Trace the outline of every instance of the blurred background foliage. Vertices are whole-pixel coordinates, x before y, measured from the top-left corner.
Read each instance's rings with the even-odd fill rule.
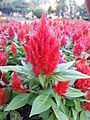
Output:
[[[12,15],[14,13],[18,13],[22,15],[23,16],[24,16],[29,13],[32,12],[32,16],[34,15],[38,18],[40,18],[42,14],[43,5],[46,5],[47,7],[47,2],[48,4],[49,0],[0,0],[0,12],[1,10],[3,14],[6,15]],[[66,0],[56,0],[51,4],[50,4],[46,10],[46,14],[51,15],[49,14],[54,14],[56,16],[60,16],[64,18],[68,18],[79,19],[80,17],[84,19],[88,19],[88,15],[84,4],[82,6],[78,6],[75,0],[69,0],[69,4],[67,4]]]

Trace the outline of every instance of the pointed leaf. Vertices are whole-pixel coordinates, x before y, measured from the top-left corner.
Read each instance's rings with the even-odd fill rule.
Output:
[[[68,92],[64,95],[67,97],[72,98],[84,96],[86,95],[79,90],[74,88],[71,88],[71,87],[66,91]]]
[[[67,116],[61,111],[60,111],[59,107],[55,104],[52,104],[52,108],[58,120],[68,120]]]
[[[32,108],[30,115],[30,117],[36,114],[42,113],[43,112],[47,110],[51,107],[51,101],[50,103],[51,99],[48,97],[50,96],[40,95],[37,97],[36,98],[33,103]]]
[[[39,77],[40,82],[43,87],[44,87],[44,82],[43,81],[44,77],[43,74],[40,74]]]
[[[55,72],[63,71],[69,69],[75,62],[76,61],[71,61],[71,62],[59,64],[57,68],[56,67]]]
[[[8,113],[9,112],[0,112],[0,120],[4,120],[6,117]]]
[[[30,94],[20,94],[22,95],[17,95],[10,103],[6,108],[5,111],[8,111],[17,109],[23,106],[28,102]]]
[[[66,71],[55,72],[51,75],[51,79],[57,80],[60,81],[64,81],[73,80],[80,79],[83,78],[81,79],[86,78],[90,78],[90,76],[84,74],[80,72],[72,70],[64,70]]]

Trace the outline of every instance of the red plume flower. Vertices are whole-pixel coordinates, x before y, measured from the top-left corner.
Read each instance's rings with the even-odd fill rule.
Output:
[[[1,70],[0,72],[0,82],[1,80],[6,84],[8,84],[8,82],[5,77],[4,74],[1,73]],[[1,83],[0,85],[0,89],[2,87]]]
[[[89,111],[90,113],[90,102],[86,102],[85,106],[83,106],[84,109]],[[90,90],[89,90],[87,95],[86,100],[90,100]]]
[[[73,54],[76,56],[82,55],[80,54],[86,50],[86,47],[84,43],[81,38],[77,40],[77,42],[76,40],[74,45],[73,48]]]
[[[11,24],[8,30],[8,34],[10,39],[14,39],[15,35],[15,33],[14,29],[12,25]]]
[[[64,47],[65,47],[65,46],[67,43],[66,35],[64,34],[61,40],[61,46]]]
[[[8,54],[5,55],[3,51],[0,51],[0,66],[6,66],[7,62]],[[0,70],[0,80],[2,80],[6,85],[8,82],[5,78],[5,77],[1,72]],[[1,88],[1,83],[0,86]]]
[[[56,37],[53,31],[52,32],[48,25],[46,21],[45,14],[45,13],[44,11],[41,19],[40,24],[37,28],[35,32],[34,30],[31,35],[29,36],[31,37],[26,37],[29,39],[26,39],[27,44],[25,46],[25,44],[23,45],[27,55],[27,57],[26,57],[28,62],[31,63],[33,68],[34,74],[38,77],[39,74],[43,73],[45,75],[50,75],[55,69],[56,68],[59,61],[59,56],[60,42]]]
[[[68,87],[69,89],[69,84],[70,82],[69,81],[65,82],[60,82],[60,80],[57,84],[56,86],[54,82],[53,85],[53,86],[56,93],[60,96],[60,95],[64,95],[67,91]]]
[[[80,61],[75,63],[75,67],[78,69],[76,70],[85,74],[90,75],[90,68],[87,62],[87,60],[85,60],[85,55]],[[88,90],[90,87],[90,78],[86,79],[79,79],[75,81],[74,86],[76,88],[81,89],[82,93],[83,92],[89,91]]]
[[[4,37],[4,33],[2,33],[1,40],[3,46],[7,46],[7,40],[5,36]]]
[[[4,52],[2,51],[0,51],[0,66],[5,66],[7,63],[8,54],[4,54]]]
[[[90,113],[90,102],[87,102],[84,107],[84,109],[89,111]]]
[[[5,102],[6,104],[6,94],[4,90],[5,89],[0,88],[0,106],[2,106]]]
[[[11,49],[13,56],[14,57],[16,53],[17,49],[15,45],[14,46],[13,42],[12,40]]]
[[[19,41],[23,41],[24,37],[25,33],[26,35],[25,31],[25,27],[24,29],[20,29],[17,33],[18,39]]]
[[[17,75],[15,71],[14,73],[11,84],[12,89],[16,91],[17,92],[21,91],[20,90],[24,93],[27,91],[25,87],[24,89],[22,82]]]

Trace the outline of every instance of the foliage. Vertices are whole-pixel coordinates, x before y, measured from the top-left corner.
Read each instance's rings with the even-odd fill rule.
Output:
[[[43,10],[42,8],[38,8],[34,10],[34,14],[37,18],[41,18]],[[46,14],[47,16],[47,11]]]
[[[9,113],[12,119],[21,119],[22,115],[20,110],[24,109],[23,115],[27,115],[31,118],[35,120],[36,118],[46,120],[44,119],[51,120],[90,120],[89,110],[90,112],[90,90],[89,92],[90,84],[90,67],[88,63],[90,50],[90,46],[89,29],[90,23],[84,21],[62,20],[58,19],[54,20],[47,20],[45,16],[45,11],[43,11],[42,18],[37,21],[33,21],[32,23],[26,23],[28,22],[23,23],[12,20],[8,23],[0,24],[1,31],[0,44],[0,119],[4,120]],[[29,108],[27,111],[24,107],[27,105]],[[78,81],[80,81],[78,85]]]

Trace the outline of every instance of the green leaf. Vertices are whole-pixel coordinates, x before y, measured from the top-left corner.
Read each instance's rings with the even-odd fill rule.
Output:
[[[85,111],[82,111],[80,114],[80,120],[85,120]]]
[[[85,120],[90,120],[90,112],[89,111],[85,111]]]
[[[39,77],[40,82],[44,89],[44,80],[43,82],[44,77],[43,74],[40,74]]]
[[[23,106],[28,102],[30,95],[31,94],[20,94],[22,95],[17,95],[9,104],[6,108],[5,111],[8,111],[17,109]]]
[[[56,94],[54,96],[57,104],[59,108],[60,105],[61,97]]]
[[[66,100],[66,104],[69,108],[70,105],[70,107],[75,106],[75,104],[73,100]]]
[[[0,112],[0,120],[4,120],[6,117],[8,113],[9,112]]]
[[[19,73],[22,73],[27,75],[27,72],[23,66],[22,66],[16,65],[18,66],[0,66],[0,70],[5,73],[9,71],[15,71]]]
[[[58,120],[68,120],[67,116],[61,111],[60,111],[59,107],[55,104],[53,102],[52,107],[52,108]]]
[[[9,72],[5,73],[5,77],[8,81],[9,77]]]
[[[66,97],[73,98],[84,96],[86,95],[79,90],[74,88],[69,87],[69,89],[68,89],[66,94],[65,95]]]
[[[51,89],[48,89],[44,90],[40,90],[40,92],[38,92],[42,95],[46,95],[45,96],[54,94],[53,90]]]
[[[51,114],[48,120],[57,120],[56,116],[52,114]],[[46,120],[46,119],[45,118],[45,120]]]
[[[29,99],[27,103],[30,105],[32,105],[36,97],[37,97],[36,94],[30,94],[30,95]]]
[[[23,54],[25,51],[23,47],[24,46],[21,46],[18,48]]]
[[[56,67],[55,72],[60,72],[61,71],[68,70],[75,62],[76,61],[71,61],[71,62],[59,64],[57,68]]]
[[[75,120],[77,119],[78,112],[73,108],[72,107],[72,111],[74,119]]]
[[[74,80],[84,78],[90,78],[90,76],[84,74],[80,72],[72,70],[67,70],[63,71],[63,70],[59,72],[55,72],[51,75],[51,79],[53,79],[59,81],[63,81]]]
[[[51,100],[49,96],[41,95],[40,95],[37,97],[36,98],[33,103],[31,113],[30,112],[30,117],[36,114],[38,114],[43,112],[47,110],[51,107],[51,101],[50,103]]]
[[[75,109],[80,112],[82,109],[80,102],[80,100],[74,100],[75,105]]]
[[[50,112],[49,111],[48,109],[47,111],[46,111],[42,113],[40,113],[39,117],[42,118],[44,119],[42,120],[48,120]]]

